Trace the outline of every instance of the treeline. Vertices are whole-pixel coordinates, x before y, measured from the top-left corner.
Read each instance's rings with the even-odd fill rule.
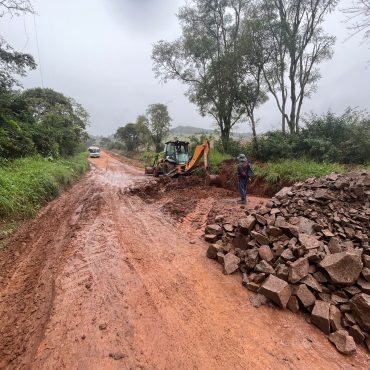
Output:
[[[293,137],[284,138],[284,142],[295,141],[302,128],[302,114],[305,102],[315,93],[321,76],[319,68],[320,63],[332,59],[334,49],[335,37],[327,33],[324,26],[327,15],[336,8],[339,0],[257,0],[253,1],[239,0],[190,0],[180,8],[177,15],[182,31],[181,37],[171,41],[161,40],[154,45],[152,53],[155,76],[165,82],[176,79],[188,86],[187,95],[189,100],[197,106],[201,114],[211,116],[219,128],[223,150],[232,151],[231,131],[238,122],[248,122],[252,130],[256,150],[258,138],[256,117],[258,108],[270,98],[275,102],[280,116],[281,132]],[[369,14],[361,0],[353,7],[367,18],[361,31],[369,28]],[[314,151],[315,146],[330,145],[326,143],[317,143],[308,149]],[[265,149],[264,138],[258,147]],[[304,141],[308,139],[304,135],[299,137]]]
[[[79,145],[86,137],[86,127],[88,123],[88,114],[83,107],[73,99],[51,89],[45,88],[35,88],[21,91],[18,76],[25,76],[28,71],[36,68],[36,63],[31,55],[15,51],[4,39],[0,37],[0,158],[11,159],[30,156],[37,154],[44,156],[63,157],[71,155],[78,151]],[[0,1],[0,20],[4,15],[14,16],[33,11],[31,2],[27,0]]]
[[[7,89],[0,90],[0,157],[11,159],[39,154],[43,156],[57,157],[61,156],[65,157],[75,154],[80,144],[86,137],[86,128],[88,121],[88,115],[82,106],[72,99],[50,89],[35,88],[22,91]]]
[[[271,131],[259,136],[258,142],[252,142],[246,145],[236,141],[231,141],[228,150],[229,153],[235,156],[241,152],[245,152],[252,158],[264,161],[277,161],[287,159],[296,159],[300,158],[309,159],[320,162],[325,162],[351,164],[370,164],[370,116],[368,113],[349,108],[341,115],[337,115],[331,112],[326,113],[322,115],[316,115],[312,114],[309,118],[305,120],[305,126],[301,128],[300,132],[295,134],[287,135],[280,131]],[[223,150],[221,141],[215,144],[219,150]]]
[[[120,149],[123,147],[128,152],[133,152],[141,150],[149,150],[153,148],[156,152],[160,152],[163,148],[162,143],[168,134],[170,127],[171,119],[166,105],[158,103],[149,105],[145,115],[139,115],[134,123],[130,123],[118,128],[114,136],[119,144],[103,139],[102,144],[107,146],[110,149]]]

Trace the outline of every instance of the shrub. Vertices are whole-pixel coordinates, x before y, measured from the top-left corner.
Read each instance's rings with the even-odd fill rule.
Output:
[[[237,157],[240,153],[249,154],[250,152],[250,147],[247,145],[242,144],[241,141],[230,138],[229,140],[227,149],[225,150],[222,143],[221,139],[216,140],[214,146],[214,147],[217,151],[221,153],[225,153],[233,157]]]
[[[324,114],[320,116],[316,115],[311,115],[305,122],[306,126],[297,134],[284,134],[280,131],[268,132],[259,138],[258,151],[254,144],[250,144],[247,153],[258,159],[265,161],[271,160],[275,161],[284,159],[295,158],[307,158],[321,162],[335,162],[352,164],[364,164],[370,162],[370,116],[366,113],[350,109],[347,109],[344,114],[338,116],[330,112]]]
[[[269,184],[284,183],[291,184],[300,181],[304,181],[310,177],[319,177],[335,172],[344,172],[346,168],[342,165],[334,163],[318,163],[312,160],[300,159],[291,159],[275,162],[269,162],[264,166],[253,166],[255,173],[266,180]]]

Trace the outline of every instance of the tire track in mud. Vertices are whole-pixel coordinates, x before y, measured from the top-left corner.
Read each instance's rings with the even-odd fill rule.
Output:
[[[0,318],[0,368],[65,369],[228,369],[333,368],[338,369],[367,368],[369,358],[361,348],[355,357],[345,357],[337,353],[319,330],[307,324],[302,317],[269,307],[253,308],[249,302],[250,293],[240,286],[240,276],[223,276],[219,265],[205,257],[206,245],[199,239],[191,245],[188,232],[192,223],[203,223],[214,199],[201,200],[182,224],[175,223],[162,213],[157,204],[149,204],[138,197],[126,195],[123,189],[138,181],[145,181],[138,171],[120,163],[103,153],[102,159],[94,161],[96,165],[83,180],[44,209],[34,221],[27,223],[11,242],[8,249],[0,252]]]
[[[53,303],[55,296],[55,279],[63,261],[61,257],[66,249],[74,231],[68,224],[71,217],[75,210],[70,204],[71,196],[67,193],[58,200],[54,201],[41,212],[36,220],[29,222],[11,241],[9,247],[1,252],[1,274],[4,276],[0,294],[0,315],[1,319],[0,334],[0,368],[10,362],[18,365],[17,360],[20,355],[25,354],[23,364],[28,364],[40,341],[53,308]],[[85,191],[80,195],[85,198],[90,190]],[[59,212],[55,213],[56,208]]]

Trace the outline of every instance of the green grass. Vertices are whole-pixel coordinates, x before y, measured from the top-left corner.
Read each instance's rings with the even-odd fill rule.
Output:
[[[210,152],[209,158],[210,162],[210,166],[213,168],[218,166],[224,161],[232,158],[231,155],[224,153],[222,153],[213,148],[212,148]]]
[[[18,159],[8,163],[3,162],[0,166],[0,219],[7,220],[18,220],[33,216],[38,209],[48,201],[58,196],[61,190],[74,182],[88,168],[87,153],[81,153],[73,157],[66,159],[49,159],[37,156],[28,158]]]
[[[287,160],[276,162],[267,162],[266,165],[260,166],[257,165],[253,166],[255,174],[261,177],[270,184],[285,183],[291,183],[303,181],[310,177],[319,177],[335,172],[345,172],[346,170],[345,166],[340,164],[324,163],[318,163],[313,161],[300,159],[294,160]]]

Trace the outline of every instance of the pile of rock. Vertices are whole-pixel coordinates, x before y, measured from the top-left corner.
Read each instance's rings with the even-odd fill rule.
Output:
[[[351,354],[355,352],[357,343],[366,343],[370,351],[370,249],[369,244],[370,226],[369,222],[370,212],[370,173],[366,171],[343,174],[333,174],[320,178],[311,178],[304,182],[282,190],[268,203],[246,211],[246,216],[234,224],[228,223],[222,215],[215,217],[215,223],[206,226],[205,240],[211,243],[206,254],[210,258],[217,259],[223,266],[224,274],[230,274],[238,270],[243,274],[242,284],[250,290],[266,297],[282,308],[287,308],[294,312],[301,310],[309,312],[311,322],[323,331],[342,353]]]

